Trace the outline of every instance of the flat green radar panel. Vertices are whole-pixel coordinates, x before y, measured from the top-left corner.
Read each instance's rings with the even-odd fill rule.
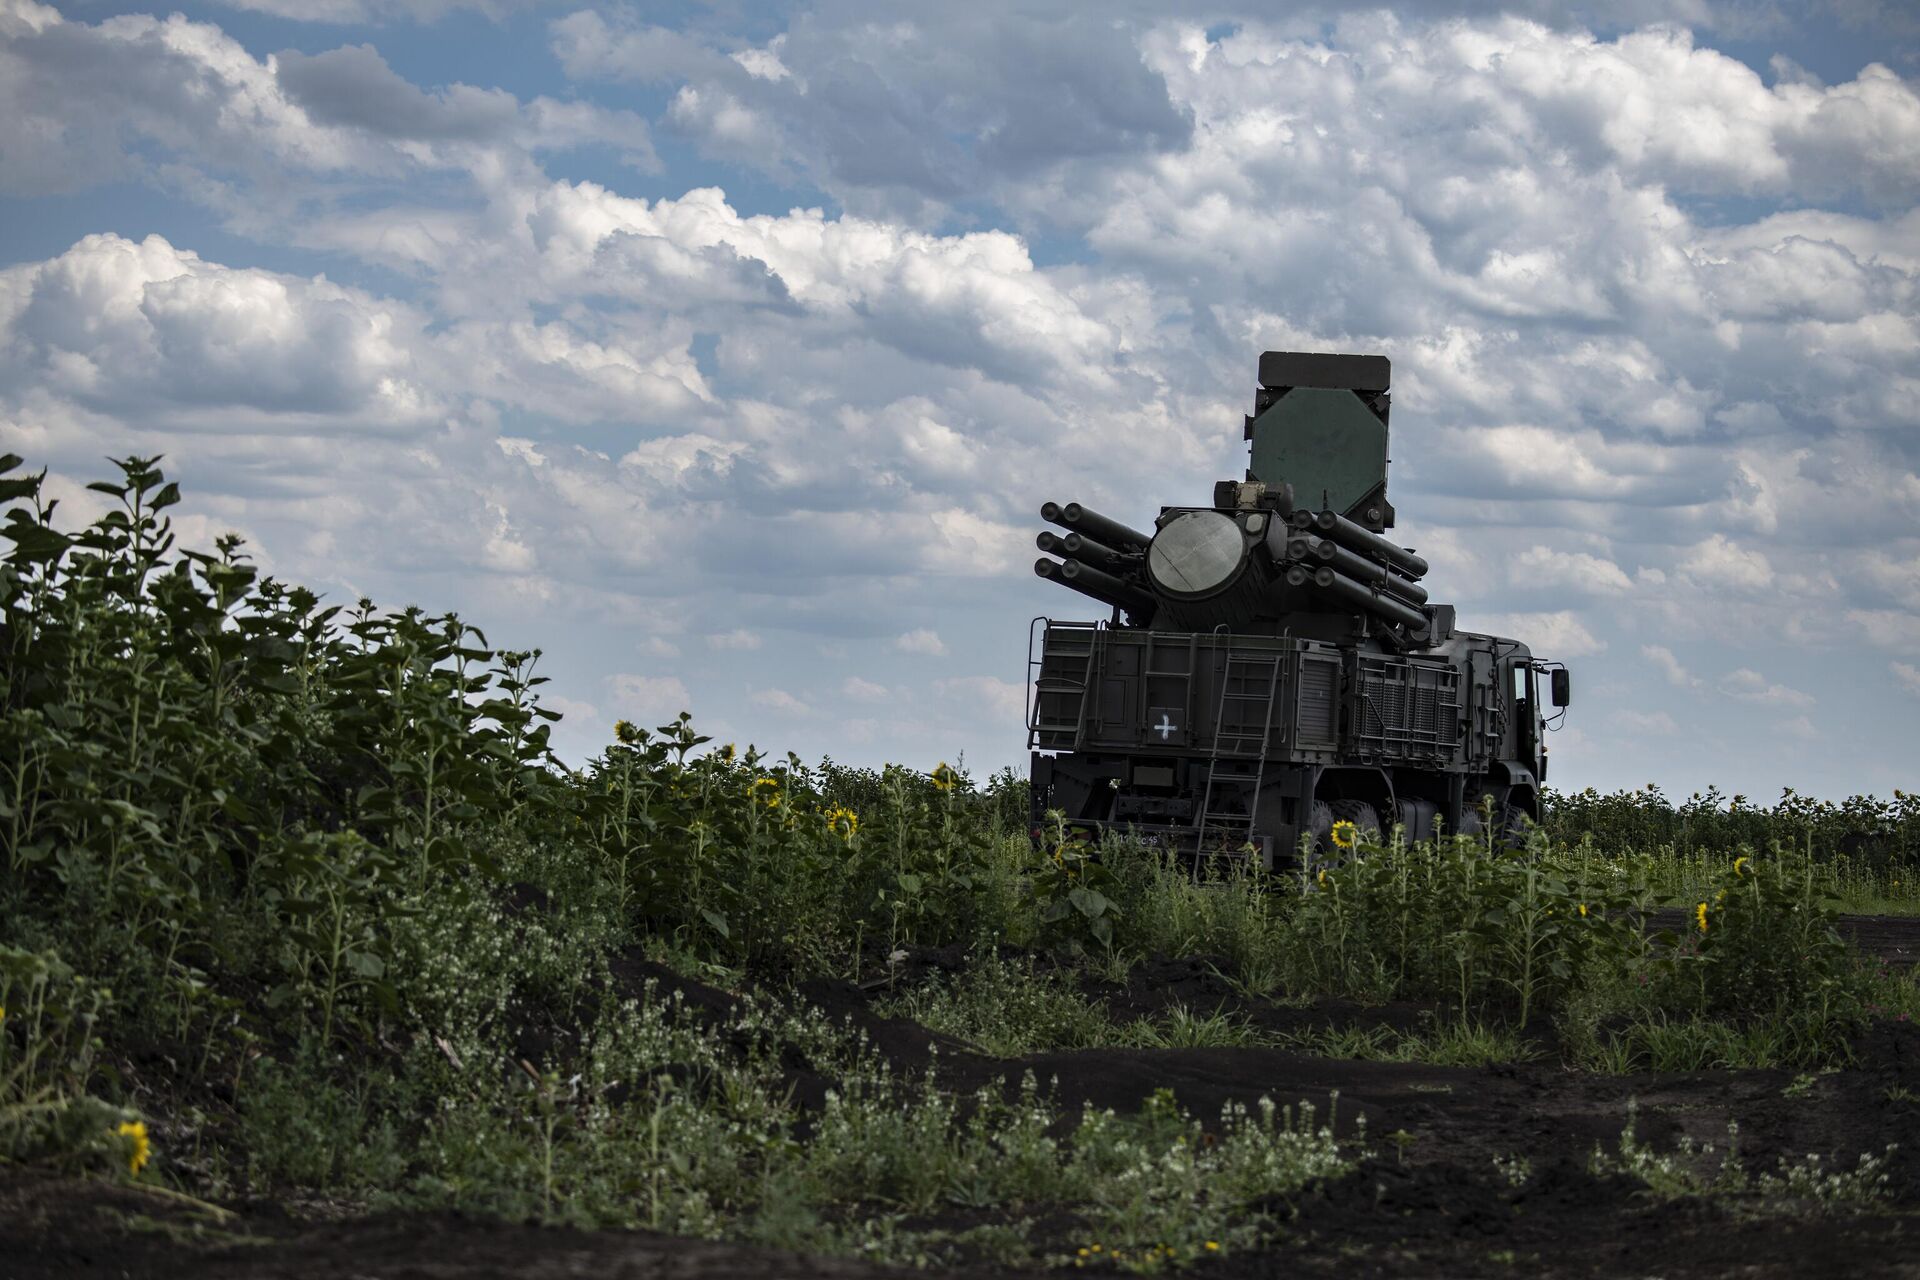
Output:
[[[1384,481],[1387,462],[1387,427],[1351,390],[1295,387],[1254,420],[1250,462],[1253,479],[1270,484],[1291,483],[1298,503],[1316,508],[1322,505],[1345,514]]]

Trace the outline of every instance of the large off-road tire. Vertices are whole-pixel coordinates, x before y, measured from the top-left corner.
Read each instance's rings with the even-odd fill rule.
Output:
[[[1350,821],[1355,829],[1354,848],[1361,843],[1378,843],[1383,837],[1377,810],[1369,802],[1339,798],[1328,803],[1335,825]],[[1341,849],[1334,843],[1330,832],[1327,845],[1334,857],[1351,856],[1353,848]]]
[[[1532,824],[1531,817],[1520,806],[1505,804],[1495,809],[1496,833],[1494,839],[1495,847],[1510,850],[1525,849]],[[1463,811],[1461,823],[1457,834],[1484,842],[1487,837],[1487,829],[1479,808],[1471,806]]]
[[[1329,835],[1334,819],[1330,806],[1324,801],[1314,801],[1309,805],[1303,829],[1305,852],[1301,852],[1300,844],[1290,851],[1293,855],[1293,864],[1310,882],[1319,871],[1330,864],[1325,852],[1331,848]]]
[[[1380,842],[1380,811],[1363,800],[1329,800],[1326,807],[1332,810],[1333,821],[1349,821],[1353,823],[1361,841]]]
[[[1527,846],[1529,834],[1535,825],[1530,815],[1520,806],[1510,804],[1505,806],[1500,816],[1499,846],[1510,851],[1524,850]]]

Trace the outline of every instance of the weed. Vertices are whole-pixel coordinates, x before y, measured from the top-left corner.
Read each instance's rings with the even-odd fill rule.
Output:
[[[1537,1045],[1505,1028],[1478,1022],[1436,1022],[1420,1032],[1403,1032],[1387,1026],[1361,1027],[1328,1027],[1283,1036],[1279,1043],[1299,1052],[1326,1057],[1398,1062],[1417,1062],[1441,1066],[1477,1066],[1528,1060],[1538,1055]]]
[[[1114,1041],[1113,1029],[1104,1011],[1081,994],[1063,971],[1039,969],[1034,960],[1012,961],[988,952],[951,979],[936,978],[923,986],[881,1003],[879,1010],[886,1016],[905,1017],[981,1048],[984,1052],[1009,1057],[1055,1049],[1082,1047]]]
[[[137,1176],[150,1160],[152,1149],[146,1125],[134,1112],[106,1103],[89,1092],[96,1041],[96,1021],[109,996],[49,952],[36,954],[0,944],[0,1161],[37,1160],[108,1168]]]
[[[1517,1153],[1504,1156],[1493,1156],[1492,1161],[1496,1170],[1508,1185],[1516,1188],[1524,1186],[1531,1178],[1533,1171],[1531,1161]]]
[[[1271,1043],[1271,1038],[1245,1020],[1220,1009],[1207,1014],[1196,1013],[1182,1003],[1174,1003],[1158,1020],[1140,1019],[1121,1029],[1118,1039],[1122,1043],[1145,1048],[1200,1048],[1247,1047]]]
[[[1642,1180],[1654,1194],[1664,1197],[1695,1196],[1739,1196],[1761,1208],[1791,1208],[1794,1203],[1828,1206],[1870,1203],[1886,1198],[1889,1181],[1887,1164],[1895,1149],[1891,1144],[1879,1156],[1862,1152],[1852,1170],[1829,1169],[1817,1152],[1796,1159],[1781,1155],[1774,1170],[1753,1174],[1740,1162],[1738,1123],[1729,1120],[1726,1149],[1716,1162],[1714,1144],[1700,1144],[1683,1134],[1674,1152],[1661,1154],[1637,1138],[1637,1104],[1630,1099],[1626,1122],[1613,1153],[1596,1145],[1588,1165],[1595,1174],[1624,1173]]]

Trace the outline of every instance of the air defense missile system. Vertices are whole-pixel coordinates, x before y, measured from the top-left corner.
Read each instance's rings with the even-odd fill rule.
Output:
[[[1387,492],[1390,362],[1383,356],[1266,352],[1245,434],[1251,453],[1245,479],[1219,482],[1208,505],[1163,507],[1148,531],[1075,504],[1045,504],[1035,572],[1110,608],[1110,616],[1093,622],[1036,618],[1030,636],[1028,722],[1034,821],[1057,809],[1077,829],[1127,829],[1184,852],[1254,853],[1269,867],[1277,855],[1331,850],[1337,835],[1402,828],[1409,839],[1483,831],[1487,813],[1509,840],[1537,815],[1548,759],[1544,737],[1570,702],[1570,677],[1563,664],[1540,660],[1519,640],[1460,630],[1452,607],[1428,599],[1425,559],[1386,536],[1396,520]]]

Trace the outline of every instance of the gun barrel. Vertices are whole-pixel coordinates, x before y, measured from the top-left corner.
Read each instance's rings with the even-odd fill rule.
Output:
[[[1323,510],[1310,516],[1311,527],[1316,528],[1335,541],[1350,550],[1383,560],[1412,578],[1422,578],[1430,568],[1424,559],[1410,551],[1330,510]]]
[[[1317,588],[1331,596],[1357,608],[1423,634],[1428,626],[1426,616],[1411,605],[1376,591],[1324,565],[1314,573],[1313,580]]]
[[[1042,519],[1093,539],[1109,547],[1128,552],[1143,551],[1150,540],[1149,536],[1077,503],[1062,505],[1050,502],[1043,505],[1041,512]]]

